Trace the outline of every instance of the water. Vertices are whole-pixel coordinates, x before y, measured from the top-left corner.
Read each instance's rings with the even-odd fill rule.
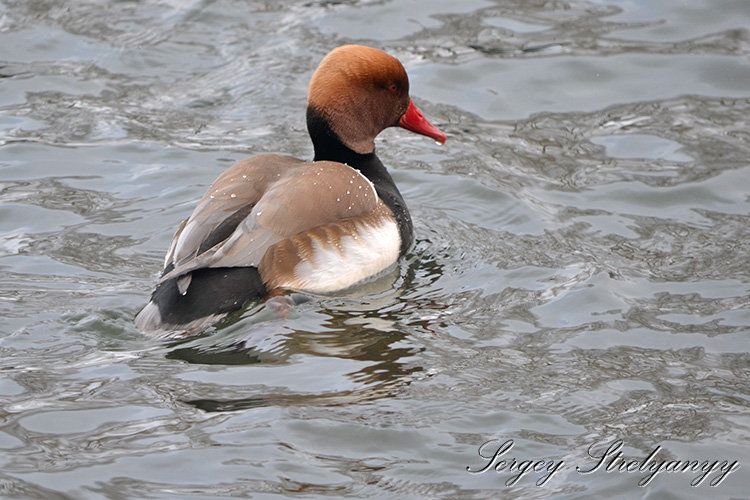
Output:
[[[222,496],[528,498],[728,498],[747,497],[750,460],[748,396],[750,126],[750,9],[744,0],[537,2],[492,1],[337,2],[49,2],[0,3],[0,496],[19,498],[214,498]],[[450,136],[445,147],[402,130],[386,130],[377,148],[410,206],[418,241],[410,256],[391,272],[354,290],[301,304],[284,320],[256,303],[203,336],[173,343],[144,338],[131,322],[149,296],[174,229],[221,170],[249,154],[276,152],[311,157],[303,119],[307,81],[319,59],[333,47],[350,41],[378,46],[402,59],[410,73],[413,98],[427,116]],[[596,465],[586,450],[596,453],[619,438],[626,456],[642,460],[658,445],[660,460],[736,460],[742,468],[717,485],[689,486],[698,472],[662,473],[640,488],[645,472],[577,472]],[[533,471],[507,487],[510,471],[468,473],[488,464],[477,451],[514,439],[508,458],[565,462],[543,487]]]

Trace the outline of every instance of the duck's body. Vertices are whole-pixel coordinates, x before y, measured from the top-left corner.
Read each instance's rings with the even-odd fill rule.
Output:
[[[322,61],[311,82],[308,103],[307,125],[315,148],[315,158],[311,163],[288,156],[262,155],[243,160],[226,170],[211,186],[190,217],[180,225],[167,254],[163,274],[149,304],[136,316],[136,327],[147,333],[196,330],[250,301],[284,289],[314,292],[330,292],[345,289],[386,269],[408,250],[413,241],[412,223],[400,192],[374,151],[374,137],[387,126],[398,125],[444,142],[445,136],[422,117],[410,101],[406,74],[398,60],[374,48],[346,45],[333,51]]]

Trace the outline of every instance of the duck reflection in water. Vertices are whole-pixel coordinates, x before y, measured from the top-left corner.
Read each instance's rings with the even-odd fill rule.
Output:
[[[177,341],[170,346],[166,357],[203,365],[223,365],[228,368],[246,366],[280,366],[302,362],[294,378],[304,377],[306,359],[319,366],[323,357],[333,363],[335,374],[325,375],[336,381],[323,392],[316,390],[271,392],[267,385],[247,385],[248,397],[221,398],[222,387],[218,385],[194,383],[190,388],[191,397],[183,402],[206,411],[228,411],[269,406],[337,406],[393,396],[413,380],[425,376],[423,368],[411,361],[423,348],[415,337],[434,334],[434,314],[448,306],[413,292],[415,281],[428,285],[442,275],[442,266],[432,257],[423,254],[375,281],[351,291],[349,298],[304,302],[287,317],[280,316],[275,308],[259,305],[243,313],[231,316],[217,325],[214,333]],[[355,362],[359,369],[351,371],[351,362]],[[341,389],[341,376],[346,378]]]
[[[250,383],[248,398],[220,399],[221,386],[207,385],[190,388],[193,394],[206,393],[211,397],[189,399],[186,403],[206,411],[229,411],[265,406],[331,406],[349,404],[391,396],[423,369],[405,362],[422,349],[416,346],[408,346],[407,334],[396,329],[382,330],[367,325],[371,319],[378,321],[380,318],[340,310],[324,309],[316,313],[329,317],[321,323],[319,331],[292,329],[286,324],[288,320],[272,320],[254,329],[252,336],[238,340],[235,336],[235,343],[229,345],[224,334],[195,338],[174,346],[166,358],[183,360],[191,363],[225,365],[231,370],[231,365],[284,365],[302,362],[313,357],[312,362],[321,365],[321,358],[329,358],[335,367],[340,364],[343,368],[338,374],[325,375],[336,382],[342,374],[347,379],[344,383],[338,382],[324,392],[287,392],[271,393],[266,385],[253,387]],[[352,360],[361,368],[350,372]],[[248,331],[245,323],[240,330]],[[300,370],[304,378],[305,366]],[[336,385],[346,387],[337,390]]]

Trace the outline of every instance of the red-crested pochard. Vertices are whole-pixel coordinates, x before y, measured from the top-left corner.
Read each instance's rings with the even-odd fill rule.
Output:
[[[315,149],[313,162],[274,154],[257,155],[233,165],[216,179],[188,219],[181,223],[167,252],[164,270],[150,301],[137,316],[134,323],[141,331],[153,334],[174,331],[195,331],[252,300],[285,290],[329,292],[345,289],[388,268],[408,250],[413,241],[412,222],[402,197],[389,173],[375,154],[374,138],[387,127],[396,126],[431,137],[442,144],[447,136],[424,118],[409,98],[409,81],[404,67],[396,58],[371,47],[351,45],[335,48],[321,62],[310,80],[306,124]]]

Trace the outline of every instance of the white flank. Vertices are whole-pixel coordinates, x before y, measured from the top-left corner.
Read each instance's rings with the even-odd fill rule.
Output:
[[[309,259],[303,261],[296,266],[294,288],[321,293],[345,289],[384,270],[398,259],[400,248],[400,237],[397,225],[392,219],[387,219],[376,225],[357,224],[357,234],[342,237],[340,248],[313,240],[313,252]]]

